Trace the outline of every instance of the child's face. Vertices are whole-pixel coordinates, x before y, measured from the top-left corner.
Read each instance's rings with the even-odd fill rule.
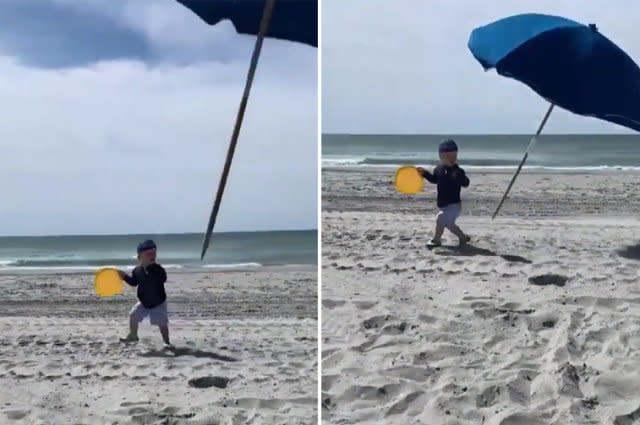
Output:
[[[440,159],[443,164],[448,165],[452,165],[456,163],[457,161],[457,151],[453,151],[449,152],[444,152],[440,153]]]
[[[150,264],[155,262],[157,253],[156,249],[154,248],[155,249],[151,249],[141,252],[138,256],[140,260],[143,264]]]

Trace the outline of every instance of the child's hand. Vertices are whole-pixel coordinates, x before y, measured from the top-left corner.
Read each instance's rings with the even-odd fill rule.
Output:
[[[118,273],[121,280],[124,280],[124,278],[126,275],[126,273],[125,272],[121,270],[117,270]]]
[[[426,171],[425,169],[421,167],[417,167],[417,170],[420,175],[424,177]]]

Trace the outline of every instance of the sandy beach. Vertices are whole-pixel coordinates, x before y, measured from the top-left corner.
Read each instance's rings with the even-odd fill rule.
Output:
[[[0,340],[0,424],[68,424],[199,424],[315,424],[317,420],[317,273],[315,268],[269,268],[258,271],[199,273],[169,273],[167,287],[171,335],[175,350],[163,350],[159,332],[146,321],[140,325],[140,343],[126,345],[117,339],[127,333],[127,314],[135,302],[135,292],[129,287],[123,295],[100,299],[93,292],[93,276],[85,274],[0,275]]]
[[[322,417],[324,423],[505,425],[632,424],[640,419],[640,288],[638,284],[640,213],[639,174],[618,172],[585,174],[526,172],[519,177],[500,216],[493,222],[490,217],[511,177],[511,173],[470,170],[471,186],[463,192],[463,215],[457,223],[473,237],[471,244],[461,250],[451,234],[445,232],[444,246],[430,251],[425,247],[434,230],[435,201],[433,186],[417,197],[397,194],[391,185],[394,169],[333,169],[323,169],[322,298]]]

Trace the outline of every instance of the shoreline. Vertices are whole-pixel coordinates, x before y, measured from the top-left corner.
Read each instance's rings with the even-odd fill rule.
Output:
[[[592,169],[575,167],[557,168],[549,167],[529,168],[525,165],[520,174],[521,176],[529,174],[538,175],[542,174],[559,175],[576,175],[609,174],[617,175],[626,174],[640,175],[640,166],[637,168],[622,167],[594,168]],[[396,170],[404,165],[399,164],[379,165],[369,165],[359,164],[348,166],[322,166],[322,172],[366,173],[371,172],[376,173],[380,173],[384,172],[389,173],[393,176]],[[466,166],[462,163],[461,167],[465,169],[467,173],[471,172],[479,174],[496,174],[501,175],[506,174],[513,175],[518,166],[508,167],[496,167]],[[423,164],[414,166],[434,167],[434,164]]]
[[[268,273],[287,272],[291,271],[296,272],[312,272],[317,271],[318,265],[291,264],[291,265],[256,266],[254,267],[235,267],[223,268],[225,267],[195,268],[191,269],[187,267],[170,267],[164,266],[168,274],[215,274],[238,273]],[[0,276],[56,276],[60,277],[69,276],[85,276],[94,275],[97,270],[104,268],[118,268],[130,270],[135,266],[130,265],[126,266],[96,266],[95,268],[86,265],[86,269],[74,270],[72,266],[68,268],[62,266],[58,269],[52,268],[33,269],[7,268],[6,269],[0,268]]]

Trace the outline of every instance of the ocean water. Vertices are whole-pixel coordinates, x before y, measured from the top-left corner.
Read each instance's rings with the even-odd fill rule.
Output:
[[[429,165],[438,162],[438,144],[445,138],[453,138],[459,146],[459,163],[466,168],[492,168],[509,169],[517,167],[530,140],[531,135],[361,135],[325,134],[322,138],[322,166],[344,166],[351,167],[374,166]],[[640,136],[634,135],[542,135],[531,150],[525,168],[534,169],[598,170],[615,169],[625,170],[634,169],[640,170]]]
[[[152,238],[158,246],[158,261],[166,268],[188,271],[245,268],[256,268],[268,266],[309,265],[317,265],[317,230],[308,231],[286,231],[231,233],[217,233],[213,235],[207,254],[201,263],[200,258],[202,234],[128,235],[17,237],[0,237],[0,272],[79,271],[92,271],[104,266],[113,266],[123,268],[132,268],[136,262],[136,248],[138,243],[148,238]]]

